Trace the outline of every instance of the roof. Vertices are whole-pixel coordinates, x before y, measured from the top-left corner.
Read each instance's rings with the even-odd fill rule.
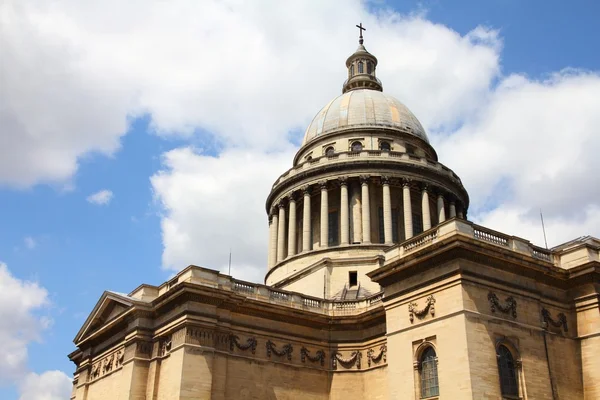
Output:
[[[316,138],[329,133],[353,127],[362,128],[380,127],[402,131],[413,135],[429,143],[425,130],[411,111],[397,99],[377,90],[363,89],[349,91],[334,99],[319,111],[307,129],[304,138],[303,145]]]

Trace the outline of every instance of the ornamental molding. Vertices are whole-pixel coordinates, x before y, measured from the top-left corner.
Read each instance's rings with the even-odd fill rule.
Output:
[[[494,313],[498,310],[503,313],[512,315],[513,318],[517,318],[517,303],[515,299],[511,296],[507,297],[505,300],[505,305],[501,304],[499,299],[496,294],[490,291],[488,294],[488,299],[492,313]]]
[[[257,345],[257,340],[253,337],[249,337],[244,345],[239,342],[239,338],[237,335],[231,334],[229,335],[230,351],[234,351],[234,347],[236,347],[240,350],[245,351],[249,349],[251,349],[252,354],[255,354]]]
[[[414,316],[416,316],[420,319],[424,318],[427,314],[429,312],[433,318],[435,315],[435,307],[434,305],[436,301],[433,295],[429,295],[431,296],[427,297],[425,306],[419,310],[416,302],[413,302],[408,305],[409,317],[411,323],[415,322],[414,321]]]
[[[374,363],[378,363],[383,360],[384,363],[388,362],[387,361],[386,356],[387,350],[387,346],[388,345],[384,344],[379,348],[379,354],[375,356],[375,352],[373,348],[372,348],[367,351],[367,355],[368,365],[370,367],[372,362]]]
[[[334,352],[331,357],[332,359],[332,368],[337,370],[337,365],[338,361],[345,369],[349,369],[356,365],[356,369],[361,369],[361,361],[362,355],[360,351],[353,351],[348,358],[343,358],[342,354],[338,352]]]
[[[565,313],[559,313],[557,316],[557,320],[554,320],[550,314],[549,310],[542,308],[541,312],[543,324],[543,328],[547,330],[550,324],[551,325],[558,328],[563,328],[564,332],[568,332],[567,319]]]
[[[320,362],[321,366],[324,366],[325,358],[326,358],[325,353],[323,350],[317,350],[315,354],[315,356],[311,356],[308,349],[307,348],[303,346],[300,351],[301,357],[301,362],[304,363],[308,360],[313,363]]]

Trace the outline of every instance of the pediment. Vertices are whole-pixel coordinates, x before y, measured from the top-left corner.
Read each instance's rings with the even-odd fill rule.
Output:
[[[112,292],[106,291],[102,295],[73,341],[77,344],[111,322],[114,321],[134,307],[136,300],[133,299],[127,296]]]

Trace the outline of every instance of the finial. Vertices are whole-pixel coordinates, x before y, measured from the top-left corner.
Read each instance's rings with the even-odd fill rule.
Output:
[[[359,33],[360,31],[359,38],[359,44],[362,45],[364,41],[363,38],[363,31],[364,31],[367,29],[362,26],[362,22],[358,24],[360,25],[356,25],[357,28],[359,28]]]

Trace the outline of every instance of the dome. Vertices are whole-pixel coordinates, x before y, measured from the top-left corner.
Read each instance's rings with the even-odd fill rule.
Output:
[[[316,115],[306,131],[303,142],[304,145],[316,138],[333,132],[350,128],[385,128],[399,130],[416,136],[429,143],[426,133],[419,121],[409,109],[398,100],[377,90],[360,89],[348,91],[333,100],[320,111]]]

